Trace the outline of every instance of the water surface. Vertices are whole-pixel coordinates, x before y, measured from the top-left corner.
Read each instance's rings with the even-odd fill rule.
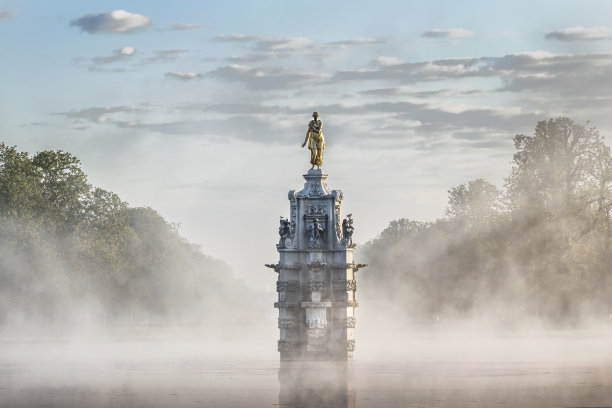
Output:
[[[82,336],[38,336],[5,334],[0,342],[0,407],[260,407],[468,407],[612,407],[612,342],[608,331],[550,331],[517,335],[444,333],[381,334],[362,337],[354,362],[348,364],[310,363],[280,363],[275,348],[275,332],[249,337],[244,334],[227,336],[206,334],[201,330],[129,330],[108,334],[92,333]]]

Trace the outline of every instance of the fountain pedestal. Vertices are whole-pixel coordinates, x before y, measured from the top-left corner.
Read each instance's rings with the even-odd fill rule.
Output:
[[[280,239],[277,245],[280,259],[278,264],[265,265],[278,272],[277,291],[279,300],[273,305],[279,309],[279,321],[280,337],[278,344],[281,360],[346,360],[351,358],[355,347],[354,331],[355,325],[355,309],[358,305],[355,299],[356,284],[355,272],[366,265],[354,264],[353,257],[355,246],[352,241],[353,228],[351,214],[342,219],[342,192],[338,190],[329,190],[326,183],[327,175],[317,168],[304,175],[306,182],[303,189],[289,191],[290,215],[287,219],[282,218],[279,230]]]

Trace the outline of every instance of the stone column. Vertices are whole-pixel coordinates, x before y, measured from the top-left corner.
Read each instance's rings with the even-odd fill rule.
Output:
[[[352,215],[342,218],[342,192],[338,190],[329,190],[326,183],[327,175],[317,168],[304,175],[306,182],[302,190],[289,192],[290,210],[288,219],[282,219],[279,231],[280,239],[277,247],[280,258],[279,263],[267,265],[279,274],[277,283],[278,299],[274,306],[279,309],[279,321],[280,337],[278,345],[282,360],[346,360],[351,358],[355,345],[353,330],[356,322],[354,310],[358,305],[355,299],[356,284],[355,273],[362,265],[353,263],[354,245],[352,241]]]

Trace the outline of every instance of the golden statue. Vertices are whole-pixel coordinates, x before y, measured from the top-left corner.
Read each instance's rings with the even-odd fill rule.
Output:
[[[310,162],[312,165],[311,169],[314,169],[315,165],[319,169],[323,162],[323,151],[325,148],[325,143],[324,136],[322,132],[322,121],[318,119],[319,115],[317,111],[312,114],[314,119],[309,122],[305,139],[302,145],[303,148],[308,141],[308,148],[311,152]]]

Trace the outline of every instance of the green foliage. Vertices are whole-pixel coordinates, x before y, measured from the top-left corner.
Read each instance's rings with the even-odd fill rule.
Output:
[[[386,293],[387,307],[396,307],[407,318],[423,318],[486,315],[500,319],[517,319],[530,316],[558,319],[574,319],[585,314],[605,316],[612,311],[612,275],[609,268],[612,260],[610,217],[612,201],[612,161],[609,149],[596,129],[584,127],[566,118],[538,122],[533,136],[518,135],[514,138],[516,151],[510,176],[506,180],[505,192],[500,193],[495,186],[481,179],[449,189],[449,202],[445,218],[434,223],[417,223],[404,220],[395,221],[376,239],[366,244],[362,251],[372,271],[363,275],[365,285],[372,294]]]
[[[177,229],[151,208],[131,208],[115,194],[90,185],[76,157],[61,151],[44,151],[32,156],[0,143],[0,321],[45,322],[122,321],[138,322],[155,321],[208,321],[214,317],[217,305],[224,301],[222,289],[237,285],[244,291],[249,291],[230,276],[226,265],[203,254],[200,249],[181,238]],[[233,319],[231,314],[222,320]]]

